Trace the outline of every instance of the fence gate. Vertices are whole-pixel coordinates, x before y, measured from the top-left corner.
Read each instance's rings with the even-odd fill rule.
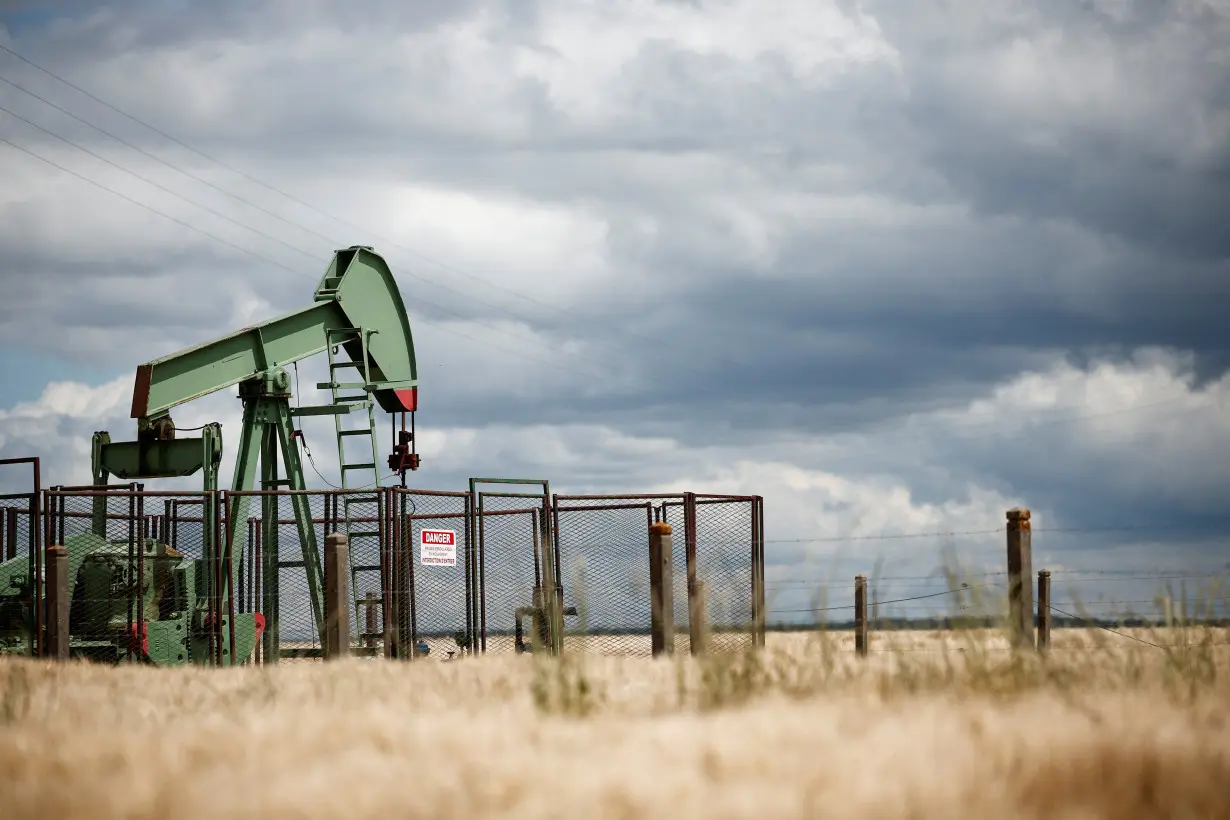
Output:
[[[561,647],[565,610],[558,558],[550,523],[549,483],[538,479],[471,479],[473,529],[477,546],[477,602],[478,646],[480,652],[514,652],[528,650],[557,653]],[[478,485],[486,483],[541,488],[535,492],[499,491],[478,491]]]
[[[421,657],[444,658],[473,651],[475,590],[474,557],[469,495],[464,492],[431,491],[391,488],[389,508],[391,513],[388,569],[390,594],[384,608],[384,623],[391,626],[385,630],[387,657],[411,659]]]

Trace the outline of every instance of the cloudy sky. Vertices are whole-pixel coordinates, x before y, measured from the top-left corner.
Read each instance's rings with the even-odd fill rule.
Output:
[[[369,243],[389,259],[411,313],[421,381],[419,487],[462,490],[469,475],[546,477],[559,492],[707,491],[764,495],[771,606],[793,618],[819,594],[844,604],[854,573],[881,571],[881,600],[923,594],[946,550],[976,572],[1002,570],[1004,511],[1017,504],[1033,510],[1035,565],[1057,571],[1055,600],[1147,601],[1165,583],[1224,569],[1230,557],[1230,323],[1230,11],[1225,0],[927,3],[866,0],[370,3],[360,15],[326,2],[0,3],[0,366],[0,457],[41,455],[47,484],[88,481],[90,433],[133,436],[128,410],[136,364],[306,304],[335,247]],[[238,432],[238,402],[232,390],[179,408],[179,426],[222,421],[228,477]],[[320,472],[337,483],[330,422],[304,429]],[[314,360],[299,366],[305,403],[324,368]],[[4,491],[20,489],[24,473],[0,473]]]

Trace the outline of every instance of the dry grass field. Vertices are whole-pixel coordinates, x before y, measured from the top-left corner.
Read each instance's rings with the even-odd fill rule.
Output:
[[[120,668],[0,660],[0,818],[113,818],[596,818],[1076,818],[1230,817],[1230,635],[1209,629],[1135,630],[1135,640],[1099,630],[1056,630],[1049,659],[1011,652],[994,632],[874,634],[867,659],[854,657],[851,634],[770,633],[766,652],[674,661],[578,654],[556,661],[511,655],[400,664],[357,660],[229,670]]]

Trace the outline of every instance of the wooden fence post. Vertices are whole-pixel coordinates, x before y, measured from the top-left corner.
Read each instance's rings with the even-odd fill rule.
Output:
[[[675,627],[673,589],[673,539],[671,526],[663,520],[652,524],[649,530],[652,655],[656,656],[664,654],[670,656],[674,654],[674,637]]]
[[[1016,648],[1034,647],[1035,643],[1034,636],[1034,611],[1031,579],[1032,574],[1030,510],[1015,507],[1007,512],[1007,564],[1008,578],[1009,628],[1012,646]]]
[[[708,652],[710,640],[710,630],[709,626],[706,582],[700,578],[694,581],[694,592],[689,601],[691,633],[690,644],[691,655],[702,655]]]
[[[376,617],[378,602],[378,595],[373,591],[369,590],[366,594],[364,603],[365,605],[365,626],[364,631],[366,636],[364,642],[365,647],[369,649],[375,649],[376,633]]]
[[[858,656],[866,656],[868,649],[867,587],[867,580],[865,575],[857,575],[855,579],[855,651]]]
[[[1037,639],[1037,649],[1044,654],[1049,651],[1051,639],[1051,611],[1050,607],[1051,593],[1051,573],[1047,570],[1040,570],[1038,575],[1037,624],[1038,628]]]
[[[345,534],[334,532],[325,537],[325,599],[324,603],[326,625],[324,655],[325,660],[332,660],[346,657],[349,653],[349,611],[347,575],[349,565],[348,554],[348,539]]]
[[[46,547],[46,639],[44,656],[56,660],[67,660],[69,656],[70,637],[69,620],[70,591],[68,581],[68,552],[65,546],[54,545]]]

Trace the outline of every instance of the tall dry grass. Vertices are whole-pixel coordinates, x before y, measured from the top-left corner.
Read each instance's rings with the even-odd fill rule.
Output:
[[[1048,655],[1012,650],[999,630],[873,633],[867,658],[856,657],[851,632],[770,633],[765,649],[656,660],[568,653],[559,658],[506,655],[399,663],[360,660],[232,669],[117,668],[0,659],[0,818],[346,818],[831,818],[1230,818],[1230,631],[1194,624],[1183,610],[1166,609],[1166,626],[1150,630],[1056,629]]]
[[[1226,676],[1230,634],[1186,627],[1139,633],[1162,649],[1098,630],[1058,630],[1048,659],[1011,651],[996,632],[875,634],[867,659],[855,657],[851,635],[826,632],[770,634],[766,650],[671,661],[570,655],[559,659],[504,656],[406,663],[359,661],[226,670],[117,668],[11,660],[0,662],[0,816],[7,818],[271,818],[632,817],[1049,818],[1230,817],[1230,736]]]

